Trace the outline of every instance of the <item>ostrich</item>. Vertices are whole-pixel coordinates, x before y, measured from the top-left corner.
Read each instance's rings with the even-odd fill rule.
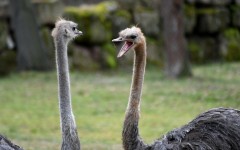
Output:
[[[71,102],[70,89],[70,84],[68,64],[67,50],[67,46],[69,42],[77,36],[82,34],[82,32],[77,30],[77,24],[71,21],[63,20],[65,19],[61,19],[56,22],[55,27],[52,32],[52,36],[53,36],[56,49],[56,60],[58,75],[59,98],[60,116],[61,125],[62,133],[62,144],[61,149],[64,150],[80,150],[80,142],[79,140],[74,117],[72,110]],[[14,144],[8,139],[0,134],[0,150],[24,150],[18,146]]]
[[[0,135],[0,150],[24,150],[22,148],[17,145],[14,144],[8,139],[2,135]]]
[[[134,64],[133,71],[131,88],[130,93],[128,104],[126,111],[122,134],[123,148],[126,150],[195,150],[240,150],[240,112],[239,110],[223,108],[217,108],[209,110],[201,114],[189,123],[179,128],[169,132],[161,138],[157,140],[151,144],[145,144],[141,138],[139,134],[138,124],[140,115],[140,107],[142,88],[145,70],[147,50],[146,52],[146,43],[144,35],[141,30],[141,29],[133,26],[124,30],[119,33],[119,37],[111,41],[114,42],[123,42],[124,44],[119,52],[117,57],[121,57],[132,48],[134,51]]]
[[[82,34],[82,32],[77,30],[77,24],[71,21],[63,20],[65,19],[60,19],[60,20],[56,22],[55,27],[52,32],[52,37],[53,35],[56,51],[56,61],[57,67],[59,98],[60,116],[62,135],[62,144],[61,149],[64,150],[80,150],[80,141],[78,137],[78,134],[74,117],[72,110],[71,102],[70,87],[69,70],[68,65],[67,46],[69,42],[77,36]]]

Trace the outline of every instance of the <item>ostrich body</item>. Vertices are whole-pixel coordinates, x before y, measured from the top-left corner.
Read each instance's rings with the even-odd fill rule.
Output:
[[[130,93],[128,104],[126,111],[122,134],[123,148],[126,150],[240,150],[240,112],[239,110],[223,108],[215,108],[201,114],[189,123],[179,128],[169,132],[161,138],[157,140],[152,144],[145,144],[141,138],[139,134],[138,126],[140,114],[140,107],[142,88],[144,77],[146,61],[146,45],[145,38],[143,34],[140,29],[136,27],[132,27],[124,30],[119,33],[119,37],[111,41],[114,42],[125,42],[118,54],[118,58],[122,56],[128,51],[133,48],[134,52],[134,64],[133,71],[131,88]]]
[[[24,150],[22,148],[17,145],[16,145],[10,141],[10,140],[5,137],[1,135],[0,136],[0,150]]]
[[[78,137],[78,134],[74,117],[72,110],[71,102],[70,87],[69,70],[68,65],[67,46],[69,42],[77,36],[81,34],[82,34],[82,32],[77,30],[77,24],[71,21],[67,21],[62,19],[58,21],[57,20],[55,27],[52,32],[52,37],[53,35],[56,51],[56,61],[57,67],[59,98],[60,116],[62,135],[62,144],[61,149],[64,150],[80,150],[80,141]]]

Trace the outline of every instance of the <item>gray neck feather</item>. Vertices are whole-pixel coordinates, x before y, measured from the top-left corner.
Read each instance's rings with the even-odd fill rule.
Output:
[[[141,140],[139,133],[138,125],[140,112],[140,104],[141,98],[142,88],[144,77],[146,61],[146,45],[141,46],[143,47],[139,47],[139,49],[135,49],[134,62],[133,72],[131,88],[128,105],[126,112],[126,114],[124,124],[122,135],[123,142],[123,146],[125,150],[139,150],[144,149],[148,146]]]
[[[69,71],[68,64],[67,47],[68,41],[65,40],[64,37],[60,37],[55,39],[56,53],[56,62],[57,68],[59,97],[60,117],[62,133],[62,150],[80,150],[80,142],[79,140],[74,117],[72,110],[71,102],[70,87]]]

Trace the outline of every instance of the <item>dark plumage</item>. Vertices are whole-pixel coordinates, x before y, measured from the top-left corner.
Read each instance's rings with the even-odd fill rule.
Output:
[[[162,139],[158,140],[153,144],[149,145],[147,149],[152,150],[158,149],[159,150],[240,150],[240,112],[239,110],[223,108],[215,108],[201,114],[196,118],[188,124],[178,129],[176,129],[166,134]]]
[[[22,148],[17,145],[13,144],[12,142],[2,135],[0,135],[0,150],[24,150]]]

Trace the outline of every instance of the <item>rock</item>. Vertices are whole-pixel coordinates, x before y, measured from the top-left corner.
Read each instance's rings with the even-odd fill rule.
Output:
[[[11,50],[7,50],[5,51],[0,53],[0,76],[3,76],[8,74],[15,69],[16,69],[16,52],[15,52]]]
[[[132,20],[131,14],[128,11],[124,10],[118,10],[111,15],[112,29],[113,37],[117,37],[118,36],[118,32],[126,28],[127,26],[128,28],[131,24],[131,20]]]
[[[227,26],[230,21],[230,15],[228,10],[224,8],[202,8],[197,10],[198,25],[197,23],[198,29],[197,27],[198,32],[203,33],[215,33],[227,27]]]
[[[54,24],[55,22],[59,17],[60,16],[62,16],[63,10],[63,4],[59,1],[54,0],[42,1],[38,1],[34,0],[33,3],[34,9],[38,23],[38,24],[42,25],[43,24]]]
[[[100,66],[96,60],[92,57],[92,53],[95,51],[90,49],[89,48],[80,46],[72,45],[69,49],[69,60],[70,68],[76,70],[97,70],[101,67]]]
[[[217,5],[224,5],[229,4],[233,1],[229,0],[212,0],[212,4]]]
[[[117,0],[117,1],[120,6],[120,8],[127,10],[134,10],[137,4],[139,4],[139,0]]]
[[[211,4],[211,1],[213,0],[195,0],[195,3],[202,4]]]
[[[103,45],[101,48],[102,55],[100,63],[103,65],[101,65],[103,69],[113,69],[117,67],[117,60],[116,62],[117,56],[116,58],[117,54],[116,51],[113,45],[113,44],[108,43],[108,44]]]
[[[147,63],[151,65],[159,66],[163,66],[164,61],[163,54],[163,40],[159,40],[147,38]]]
[[[216,60],[219,58],[219,53],[217,45],[217,41],[213,38],[207,37],[201,38],[203,37],[190,37],[189,39],[188,37],[187,48],[189,52],[191,62],[200,63],[204,63],[209,61]]]
[[[240,0],[235,0],[233,1],[237,4],[240,4]]]
[[[64,17],[74,21],[78,23],[79,25],[79,29],[83,31],[84,35],[76,40],[80,43],[84,43],[90,45],[96,45],[103,44],[103,43],[111,41],[112,34],[110,29],[112,25],[111,20],[109,17],[117,8],[117,4],[114,2],[107,1],[109,2],[103,2],[97,5],[84,5],[80,7],[68,7],[66,8],[64,13]]]
[[[193,30],[196,24],[196,8],[192,5],[184,5],[184,31],[187,33],[191,33]]]
[[[51,29],[50,29],[47,27],[42,27],[40,30],[40,35],[43,40],[45,47],[47,55],[49,59],[49,68],[51,68],[51,69],[55,67],[55,49],[53,39],[51,35]]]
[[[240,31],[237,29],[232,28],[224,31],[222,35],[220,35],[220,43],[219,41],[220,47],[220,53],[223,59],[227,61],[240,61],[240,47],[239,43],[240,39]]]
[[[8,18],[9,16],[9,8],[8,4],[9,4],[8,0],[1,0],[0,3],[0,18]]]
[[[1,50],[5,50],[7,48],[7,44],[8,32],[8,26],[7,22],[3,19],[1,19],[0,22],[0,34],[1,32],[0,37],[0,53],[1,51]]]
[[[231,0],[185,0],[186,2],[191,3],[195,3],[207,5],[224,5],[232,3],[231,2]]]
[[[62,0],[62,2],[63,2],[65,6],[79,6],[80,5],[82,1],[80,0]]]
[[[162,67],[164,62],[163,53],[163,39],[157,40],[153,38],[147,38],[147,63],[148,65]],[[117,60],[118,63],[120,67],[132,67],[133,62],[134,52],[130,50],[127,54],[123,56],[123,58]],[[119,50],[122,44],[118,45],[117,45],[115,49]]]
[[[139,0],[140,5],[143,7],[150,8],[150,9],[154,8],[155,9],[159,9],[161,4],[161,1],[159,0]]]
[[[117,67],[116,58],[117,55],[114,46],[110,43],[108,43],[103,45],[87,46],[81,46],[74,44],[70,45],[69,48],[69,60],[70,68],[76,70],[92,70],[109,69],[113,69]]]
[[[184,2],[186,3],[193,4],[198,0],[185,0]]]
[[[160,33],[160,17],[157,12],[152,10],[139,9],[134,11],[134,16],[135,24],[141,28],[145,34],[151,37],[159,37]]]
[[[232,18],[232,22],[235,27],[239,27],[240,29],[240,18],[239,20],[240,16],[240,5],[237,5],[232,7],[233,13]]]

